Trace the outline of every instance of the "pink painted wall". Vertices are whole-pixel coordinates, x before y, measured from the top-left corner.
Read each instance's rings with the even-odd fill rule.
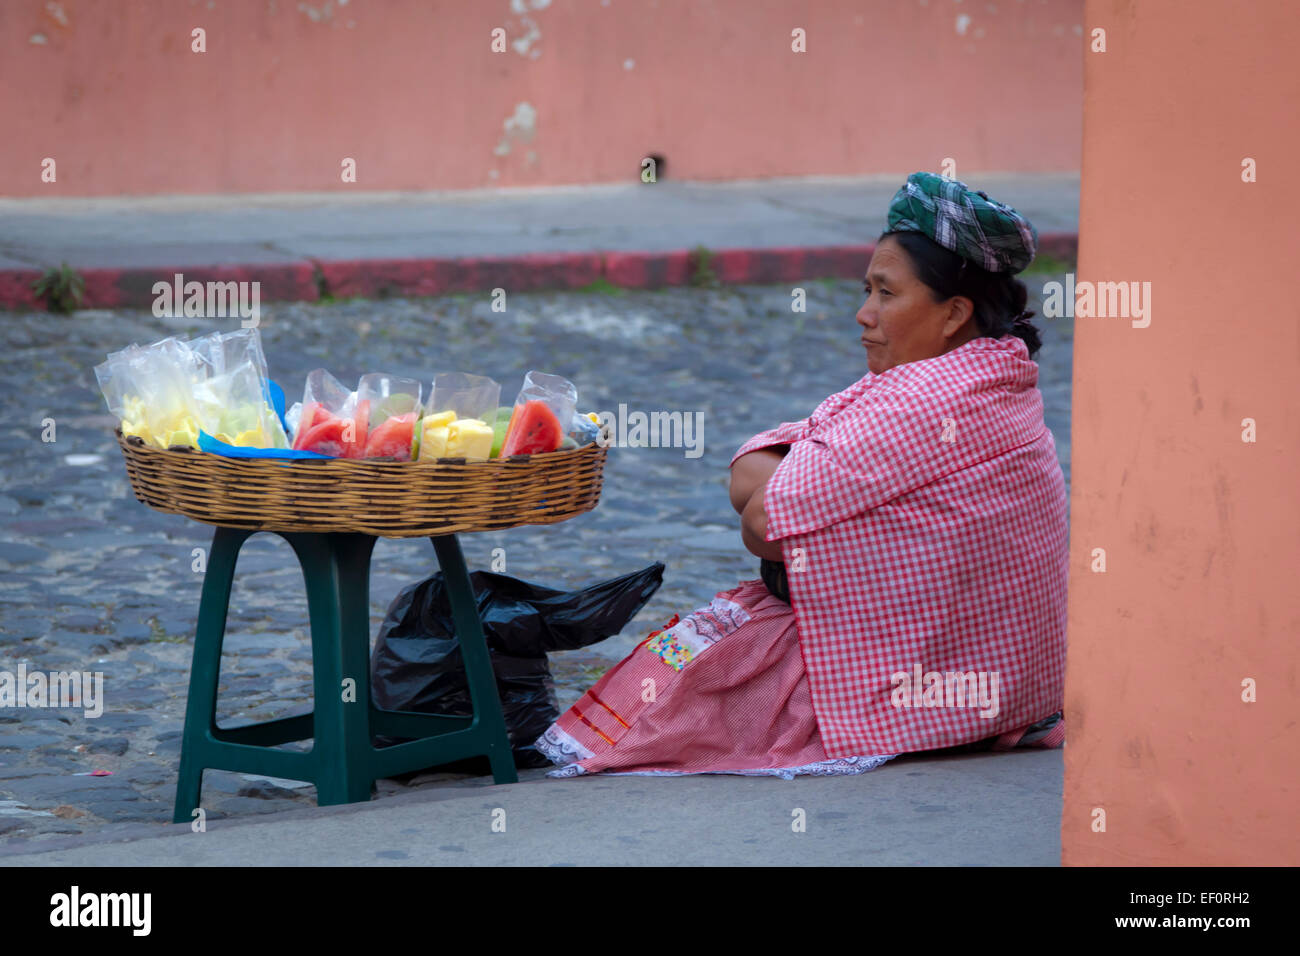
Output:
[[[1075,318],[1071,569],[1065,798],[1061,831],[1065,864],[1300,864],[1300,689],[1297,685],[1300,512],[1300,313],[1293,290],[1300,202],[1293,175],[1300,141],[1294,110],[1300,99],[1300,22],[1292,0],[1255,0],[1241,16],[1218,4],[1164,0],[1088,0],[1086,28],[1107,30],[1107,51],[1086,54],[1079,280],[1140,280],[1152,283],[1150,327],[1121,318]],[[1241,702],[1245,678],[1257,681],[1257,703]],[[1257,162],[1257,182],[1242,182],[1242,160]],[[1106,573],[1092,571],[1094,547],[1106,549]],[[1241,441],[1245,418],[1256,420],[1257,442]],[[1096,808],[1106,812],[1106,832],[1091,828]]]
[[[633,181],[648,153],[667,157],[667,178],[709,180],[818,174],[853,175],[937,168],[944,157],[955,158],[958,176],[987,170],[1071,171],[1079,165],[1082,0],[832,0],[776,2],[753,0],[196,0],[6,0],[0,7],[0,117],[0,196],[69,196],[334,190],[411,190]],[[511,45],[503,54],[490,50],[492,28],[502,27]],[[342,158],[358,162],[357,184],[340,182]],[[59,181],[41,183],[40,162],[54,157]],[[207,53],[191,53],[192,28],[206,29]],[[531,110],[536,117],[507,135],[506,119]],[[790,51],[795,27],[806,30],[806,54]]]

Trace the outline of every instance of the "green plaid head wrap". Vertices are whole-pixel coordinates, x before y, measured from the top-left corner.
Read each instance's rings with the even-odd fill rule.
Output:
[[[1017,273],[1026,268],[1035,256],[1038,236],[1035,227],[1014,209],[989,198],[984,192],[971,190],[964,183],[927,172],[914,172],[891,200],[888,215],[888,231],[914,231],[922,233],[940,245],[991,272]]]

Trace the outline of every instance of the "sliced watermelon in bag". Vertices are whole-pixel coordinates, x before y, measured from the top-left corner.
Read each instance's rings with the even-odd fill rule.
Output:
[[[366,441],[364,458],[393,458],[404,461],[410,460],[416,413],[412,412],[406,414],[391,417],[370,432]]]
[[[351,423],[353,426],[351,430],[345,428],[343,435],[344,441],[344,450],[342,458],[358,459],[366,457],[365,452],[367,442],[370,402],[366,400],[358,400]]]
[[[300,441],[319,420],[319,414],[323,410],[319,402],[310,402],[302,408],[292,447],[296,450],[303,450]]]
[[[343,434],[346,423],[343,419],[327,416],[305,432],[299,428],[299,436],[294,445],[295,449],[315,452],[334,457],[342,457],[346,448]]]
[[[501,458],[524,454],[539,454],[555,451],[560,445],[565,435],[555,414],[542,400],[531,400],[515,407],[501,452]]]

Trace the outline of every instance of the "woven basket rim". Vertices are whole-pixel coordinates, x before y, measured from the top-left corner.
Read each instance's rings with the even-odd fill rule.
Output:
[[[182,445],[161,449],[134,436],[124,438],[119,427],[114,430],[136,499],[159,512],[178,514],[209,525],[273,531],[333,532],[354,531],[382,537],[412,537],[550,524],[593,510],[599,501],[608,446],[598,442],[541,454],[481,460],[449,458],[418,462],[383,459],[320,459],[234,458]]]

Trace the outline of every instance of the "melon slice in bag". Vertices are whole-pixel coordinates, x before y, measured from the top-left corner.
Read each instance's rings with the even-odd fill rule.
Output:
[[[308,374],[304,390],[301,416],[292,446],[295,450],[308,450],[335,457],[359,457],[359,452],[353,452],[358,440],[364,445],[364,422],[358,429],[355,418],[356,394],[347,389],[325,369],[315,369]]]
[[[540,454],[554,451],[560,446],[576,408],[577,390],[571,382],[559,376],[530,370],[526,375],[514,407],[501,451],[501,457],[522,454]]]
[[[554,451],[560,446],[565,434],[554,412],[541,400],[531,400],[515,408],[501,452],[502,457],[525,454],[540,454]]]
[[[405,461],[410,459],[416,413],[412,411],[402,415],[389,417],[381,424],[370,431],[367,437],[364,453],[364,458],[392,458]]]
[[[490,459],[499,457],[503,446],[508,426],[513,414],[512,406],[500,406],[495,414],[493,425],[494,438],[489,453]]]
[[[296,450],[310,451],[333,457],[343,457],[348,443],[344,439],[344,430],[348,423],[344,419],[326,414],[316,419],[316,423],[304,431],[300,426],[294,445]]]
[[[357,391],[357,406],[355,418],[358,434],[356,457],[389,457],[405,461],[411,459],[411,448],[416,422],[420,415],[422,387],[418,381],[382,373],[369,373],[361,377]],[[401,447],[401,437],[405,435],[405,447]]]
[[[296,450],[301,450],[300,440],[311,429],[322,409],[320,403],[312,402],[302,406],[297,425],[294,431],[294,439],[291,447]]]

